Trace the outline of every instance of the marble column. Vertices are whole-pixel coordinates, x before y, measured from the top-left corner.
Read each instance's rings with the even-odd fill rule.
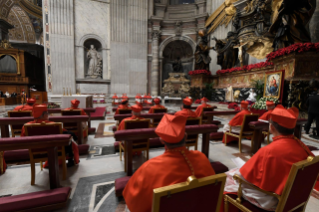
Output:
[[[159,40],[161,32],[160,30],[153,30],[152,35],[152,60],[151,79],[151,94],[152,96],[156,96],[158,95],[159,85]]]
[[[319,0],[317,0],[316,3],[317,6],[315,10],[311,20],[310,19],[309,28],[311,39],[311,41],[314,43],[319,42]]]

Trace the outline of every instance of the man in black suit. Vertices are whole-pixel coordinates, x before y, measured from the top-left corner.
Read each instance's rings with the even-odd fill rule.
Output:
[[[317,135],[318,137],[319,129],[319,91],[318,93],[312,96],[308,96],[310,97],[308,98],[306,104],[308,107],[308,121],[305,127],[306,134],[309,134],[309,131],[312,123],[315,118],[316,122],[316,127]]]

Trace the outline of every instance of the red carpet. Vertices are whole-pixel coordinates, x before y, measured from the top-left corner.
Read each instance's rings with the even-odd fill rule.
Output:
[[[106,108],[104,107],[96,107],[96,111],[93,113],[91,113],[91,120],[104,120],[106,115]]]

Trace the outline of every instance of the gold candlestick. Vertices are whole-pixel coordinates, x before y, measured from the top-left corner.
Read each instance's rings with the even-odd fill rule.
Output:
[[[65,96],[65,88],[63,86],[63,96]]]
[[[69,90],[69,96],[72,96],[71,89],[70,87]]]

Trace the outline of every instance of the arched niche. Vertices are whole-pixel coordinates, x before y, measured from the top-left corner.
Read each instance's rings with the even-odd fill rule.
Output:
[[[89,54],[90,49],[93,48],[98,52],[99,57],[103,57],[102,56],[103,52],[102,51],[102,45],[98,40],[91,38],[85,41],[83,45],[85,47],[83,48],[84,54],[84,59],[83,57],[84,63],[84,74],[85,78],[89,78],[88,75],[90,73],[88,73],[90,62],[93,63],[95,62],[91,61],[92,60],[94,60],[88,56]],[[103,66],[103,62],[104,62],[102,58],[102,68]],[[102,75],[102,80],[103,78],[103,73]],[[98,64],[94,64],[96,65]]]
[[[86,60],[87,60],[87,51],[90,47],[91,43],[95,46],[96,49],[101,55],[103,63],[103,69],[102,73],[103,79],[109,79],[110,75],[109,71],[108,70],[108,59],[107,61],[108,47],[105,42],[100,36],[93,34],[87,34],[80,39],[76,46],[76,53],[75,51],[76,59],[76,78],[79,79],[85,79],[85,76],[88,69],[87,68],[88,65]]]
[[[177,63],[179,57],[183,68],[183,73],[185,73],[188,79],[188,72],[194,69],[194,55],[196,44],[192,39],[186,36],[173,36],[166,39],[160,44],[159,49],[160,76],[160,91],[163,86],[163,81],[169,77],[168,73],[172,72],[174,71],[173,67],[173,63]]]
[[[18,68],[16,58],[10,55],[1,55],[0,53],[0,73],[3,74],[17,74],[18,70]]]

